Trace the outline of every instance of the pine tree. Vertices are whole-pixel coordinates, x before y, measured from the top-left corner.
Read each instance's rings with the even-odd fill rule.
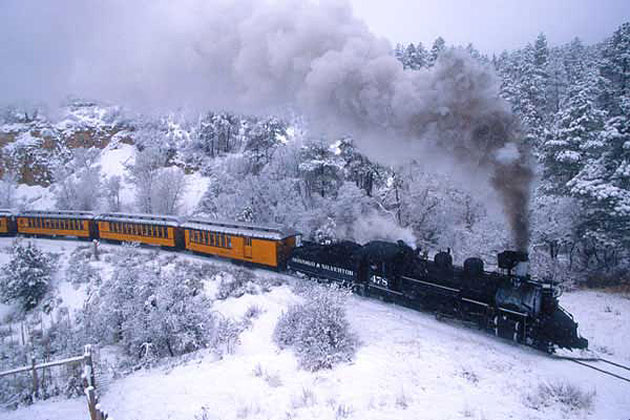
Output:
[[[568,83],[566,69],[563,60],[561,49],[555,48],[550,51],[548,66],[548,72],[549,80],[547,86],[547,107],[546,112],[551,117],[560,110],[560,103],[565,99]]]
[[[312,142],[302,147],[301,153],[301,162],[299,166],[300,171],[305,180],[306,185],[310,194],[317,193],[323,198],[331,195],[335,195],[342,182],[340,175],[343,164],[337,155],[334,154],[329,146],[322,142]]]
[[[433,66],[441,54],[445,51],[446,47],[445,40],[439,35],[435,40],[430,51],[429,56],[429,66]]]
[[[567,75],[567,80],[570,85],[576,84],[582,76],[584,71],[584,63],[586,55],[586,50],[581,40],[576,37],[571,42],[567,48],[564,59],[565,70]]]
[[[517,56],[518,75],[517,90],[517,103],[513,104],[515,112],[521,117],[525,130],[525,141],[530,144],[536,151],[545,138],[545,121],[544,114],[546,102],[545,96],[546,92],[546,82],[541,75],[541,71],[536,67],[536,51],[532,45],[528,44]]]
[[[480,52],[474,47],[472,43],[469,43],[465,48],[468,53],[474,58],[483,62],[484,58]]]
[[[604,59],[607,59],[607,64],[602,70],[605,77],[612,80],[620,98],[626,98],[630,97],[630,23],[625,23],[615,32],[608,42],[603,52]]]
[[[416,46],[416,59],[415,61],[417,69],[419,69],[424,68],[428,66],[428,53],[422,42],[418,42]]]
[[[545,35],[540,33],[535,42],[533,54],[534,68],[535,82],[538,86],[538,93],[534,99],[534,105],[544,121],[545,112],[547,109],[547,94],[549,82],[548,66],[549,64],[549,51]]]
[[[608,120],[600,135],[602,151],[599,157],[591,159],[574,179],[569,182],[570,192],[584,202],[587,209],[584,222],[581,227],[583,234],[602,246],[630,250],[630,98],[621,98],[620,103],[621,114]]]
[[[402,43],[397,43],[394,49],[393,53],[395,58],[402,63],[405,49]]]
[[[609,82],[608,89],[606,93],[605,105],[612,115],[619,115],[622,113],[621,102],[630,96],[630,23],[625,23],[618,29],[608,41],[602,53],[603,58],[601,69],[602,74]]]
[[[605,120],[605,113],[597,107],[596,103],[599,92],[597,86],[598,73],[596,69],[587,73],[580,82],[570,88],[567,99],[557,117],[557,125],[543,146],[543,162],[545,166],[544,179],[549,183],[546,189],[551,192],[559,194],[569,194],[569,183],[593,157],[597,156],[601,151],[602,144],[599,136]]]
[[[403,57],[402,64],[403,62],[403,68],[406,69],[417,70],[416,63],[416,59],[417,53],[416,48],[413,43],[410,43],[405,50]]]
[[[27,311],[32,309],[38,305],[48,291],[49,286],[53,269],[51,260],[43,252],[30,242],[24,245],[17,241],[13,247],[11,260],[2,269],[0,276],[0,298],[3,302],[8,303],[17,301],[23,309]]]

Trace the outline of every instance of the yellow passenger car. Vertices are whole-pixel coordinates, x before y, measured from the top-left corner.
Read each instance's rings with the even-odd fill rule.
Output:
[[[0,234],[7,234],[9,233],[10,223],[11,219],[13,216],[11,211],[7,210],[0,209]]]
[[[299,235],[294,231],[279,227],[259,226],[247,223],[218,221],[210,219],[191,218],[181,225],[184,232],[185,248],[192,251],[277,268],[282,268],[290,255],[291,251],[299,240]]]
[[[34,235],[59,236],[75,236],[81,238],[90,238],[91,234],[91,224],[94,217],[93,213],[80,211],[23,211],[17,217],[17,229],[19,233]]]
[[[100,238],[119,241],[137,242],[146,244],[163,246],[176,248],[178,240],[178,230],[179,222],[176,217],[141,214],[108,213],[97,216],[96,219]]]

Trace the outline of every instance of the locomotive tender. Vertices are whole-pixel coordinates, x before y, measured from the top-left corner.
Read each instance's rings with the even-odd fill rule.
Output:
[[[300,234],[279,226],[264,226],[246,223],[193,218],[182,221],[172,216],[114,213],[100,214],[72,211],[25,211],[17,214],[0,209],[0,236],[27,235],[49,237],[73,236],[82,239],[101,239],[119,242],[128,241],[215,256],[277,270],[286,269],[312,277],[345,284],[361,295],[381,298],[414,308],[430,310],[439,315],[468,321],[498,336],[550,352],[556,347],[585,349],[589,342],[578,335],[576,321],[559,305],[557,290],[552,284],[533,279],[527,274],[528,256],[524,252],[504,251],[498,255],[499,272],[486,272],[481,258],[468,258],[462,267],[454,266],[450,252],[438,252],[432,261],[400,241],[396,243],[374,241],[361,245],[346,241],[330,245],[300,244]]]

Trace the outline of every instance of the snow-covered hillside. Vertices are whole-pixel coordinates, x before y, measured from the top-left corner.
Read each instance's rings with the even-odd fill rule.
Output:
[[[567,361],[558,360],[524,347],[505,342],[457,323],[437,320],[433,315],[359,297],[351,297],[347,304],[348,318],[361,343],[353,362],[313,373],[300,369],[291,350],[280,350],[271,339],[279,315],[299,299],[292,289],[299,279],[256,269],[253,275],[275,285],[266,292],[213,301],[213,308],[225,317],[238,320],[254,305],[262,312],[242,334],[233,352],[221,355],[204,350],[150,369],[143,369],[114,380],[102,391],[101,403],[115,419],[384,419],[467,419],[560,419],[573,418],[596,419],[622,419],[630,410],[627,383],[597,373]],[[580,291],[565,294],[561,301],[576,317],[593,350],[623,364],[630,363],[630,327],[626,321],[630,310],[630,299],[602,292]],[[1,419],[58,419],[83,418],[88,415],[83,397],[69,400],[47,400],[13,411],[0,412]],[[72,311],[81,308],[87,286],[75,287],[58,275],[54,281],[58,295]],[[219,273],[205,287],[209,297],[214,295],[222,276],[231,276],[234,267],[224,262],[178,253],[175,260],[187,260],[195,264],[208,261],[219,266]],[[66,264],[72,252],[83,243],[70,241],[34,240],[44,250],[61,253],[60,266]],[[112,261],[89,262],[105,279],[112,273]],[[6,261],[6,249],[11,243],[11,239],[0,239],[1,259]],[[157,258],[168,258],[172,253],[160,251]],[[103,244],[105,254],[116,247]],[[578,396],[576,400],[566,398],[572,391]]]

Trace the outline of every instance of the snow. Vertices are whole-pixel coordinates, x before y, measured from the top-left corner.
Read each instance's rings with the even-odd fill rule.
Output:
[[[172,216],[157,216],[150,214],[140,214],[118,213],[105,213],[96,215],[96,220],[129,223],[129,222],[168,226],[179,226],[179,219]]]
[[[206,407],[211,419],[336,419],[340,418],[361,419],[507,419],[561,419],[570,418],[601,419],[626,418],[630,408],[627,383],[597,373],[570,362],[555,359],[526,347],[514,345],[456,322],[439,321],[432,315],[353,295],[346,306],[349,320],[361,343],[354,362],[314,373],[300,370],[291,350],[279,350],[271,338],[279,314],[300,299],[289,287],[294,278],[262,270],[254,270],[257,276],[279,276],[287,282],[262,295],[247,295],[215,302],[214,309],[226,317],[239,321],[252,304],[263,311],[242,334],[234,353],[221,357],[202,351],[176,366],[141,370],[114,381],[101,393],[101,405],[116,419],[194,419]],[[598,291],[580,291],[565,294],[561,301],[580,323],[581,332],[588,338],[594,351],[627,365],[630,361],[630,326],[627,322],[630,298]],[[558,404],[533,408],[531,402],[540,384],[558,382],[573,384],[583,390],[596,392],[592,412],[570,411]],[[0,411],[0,419],[24,420],[86,418],[87,412],[84,398],[69,400],[49,400],[14,411]],[[78,308],[84,296],[70,285],[61,283],[59,293],[67,305]],[[38,246],[68,254],[78,241],[37,240]],[[180,254],[182,258],[198,261],[217,261]],[[10,244],[10,239],[0,239],[0,248]],[[220,282],[221,275],[217,275],[212,283]]]
[[[180,226],[184,228],[200,230],[218,232],[239,236],[247,236],[251,237],[275,240],[281,240],[287,237],[297,234],[290,229],[286,229],[280,226],[277,227],[267,226],[266,227],[248,223],[199,218],[191,218]]]
[[[11,314],[15,312],[16,308],[12,305],[11,305],[0,303],[0,323],[4,323]],[[5,263],[0,261],[0,265]]]
[[[58,286],[58,295],[61,300],[61,305],[67,308],[72,312],[78,310],[82,308],[85,302],[87,295],[86,291],[87,285],[76,286],[66,281],[61,281]]]
[[[125,165],[132,164],[135,156],[135,148],[131,145],[119,143],[111,144],[101,153],[99,163],[102,173],[108,177],[115,175],[122,176],[126,173]]]
[[[125,179],[126,169],[126,165],[134,164],[135,156],[135,147],[131,145],[116,142],[112,142],[101,152],[99,162],[101,169],[101,173],[104,177],[109,178],[113,176],[119,176],[121,179],[121,187],[120,196],[121,204],[123,209],[129,209],[134,207],[135,199],[135,188]]]
[[[32,186],[23,184],[19,184],[16,194],[17,200],[15,201],[25,208],[31,208],[41,210],[51,210],[55,208],[55,200],[53,195],[49,188],[36,185]]]
[[[197,207],[208,187],[211,181],[211,178],[203,176],[197,172],[185,175],[185,186],[182,198],[182,204],[180,208],[180,214],[190,214],[194,213]]]
[[[117,142],[112,142],[100,155],[99,165],[101,166],[101,173],[106,177],[117,176],[121,176],[121,200],[123,209],[133,209],[135,205],[135,187],[127,181],[125,177],[126,173],[126,166],[133,164],[135,160],[136,150],[134,146]],[[182,205],[180,209],[180,214],[192,214],[205,193],[210,182],[210,178],[196,172],[185,175],[185,187],[182,199]]]

